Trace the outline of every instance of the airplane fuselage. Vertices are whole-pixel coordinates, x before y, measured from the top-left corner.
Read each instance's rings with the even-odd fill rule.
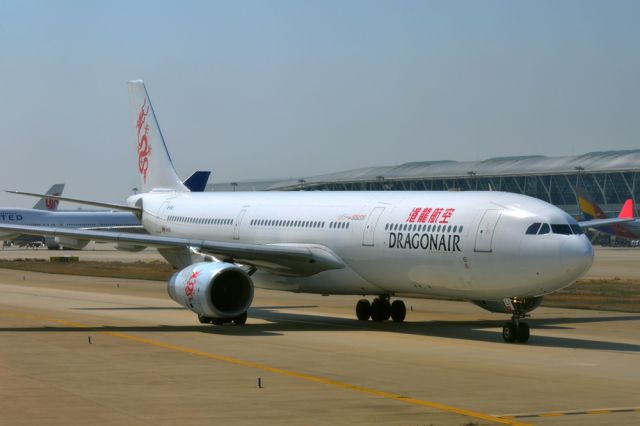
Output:
[[[326,294],[385,294],[419,296],[439,295],[473,299],[495,299],[537,296],[549,293],[570,285],[590,267],[593,257],[591,244],[583,234],[561,234],[527,235],[526,231],[534,223],[571,225],[577,223],[563,211],[543,201],[518,194],[491,192],[310,192],[203,193],[159,192],[144,194],[143,226],[152,234],[221,241],[266,244],[317,244],[328,248],[345,263],[346,268],[327,271],[308,277],[291,277],[260,271],[254,277],[255,286],[273,289]]]
[[[0,210],[0,224],[50,227],[65,228],[98,228],[132,226],[139,226],[140,224],[136,217],[132,214],[128,212],[96,211],[50,211],[20,208],[4,208]],[[15,233],[0,232],[0,239],[12,239],[18,236]]]

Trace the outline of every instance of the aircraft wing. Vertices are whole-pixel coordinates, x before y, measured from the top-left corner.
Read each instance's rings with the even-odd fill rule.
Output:
[[[324,246],[313,244],[259,244],[189,239],[157,235],[147,235],[122,232],[114,232],[34,226],[10,225],[0,224],[0,230],[23,235],[39,235],[57,237],[67,237],[76,239],[120,243],[143,246],[154,247],[160,249],[182,248],[193,249],[205,254],[209,254],[224,261],[249,265],[283,275],[296,276],[310,276],[326,270],[341,269],[345,267],[344,263],[330,250]]]
[[[633,218],[610,218],[608,219],[595,219],[584,221],[578,222],[579,226],[584,229],[589,228],[596,228],[601,227],[630,222],[637,220]]]

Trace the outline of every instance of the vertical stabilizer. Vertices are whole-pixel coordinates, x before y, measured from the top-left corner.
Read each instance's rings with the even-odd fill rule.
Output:
[[[620,212],[618,217],[622,219],[633,219],[634,215],[634,204],[633,199],[627,199]]]
[[[141,188],[144,193],[153,190],[170,190],[182,192],[190,191],[182,184],[175,171],[161,132],[151,103],[143,81],[137,80],[128,82],[129,94],[136,140],[138,160],[137,167],[141,180]]]
[[[33,209],[42,210],[56,211],[58,208],[59,200],[50,198],[43,197],[34,205]],[[48,195],[61,196],[65,186],[65,184],[58,183],[60,184],[55,184],[45,193]]]

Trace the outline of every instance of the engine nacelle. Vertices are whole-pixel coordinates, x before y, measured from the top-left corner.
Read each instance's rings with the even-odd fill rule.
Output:
[[[539,296],[540,297],[518,298],[509,298],[499,301],[471,301],[476,305],[491,312],[498,313],[512,313],[516,310],[522,313],[527,313],[532,311],[537,308],[541,304],[543,297]]]
[[[252,303],[254,292],[253,282],[247,273],[236,265],[222,262],[200,262],[189,266],[174,274],[168,283],[168,292],[171,298],[181,305],[200,315],[213,318],[233,318],[245,313]]]
[[[73,238],[65,237],[55,237],[54,239],[57,244],[62,247],[67,248],[79,250],[83,249],[91,241],[87,240],[81,240]]]

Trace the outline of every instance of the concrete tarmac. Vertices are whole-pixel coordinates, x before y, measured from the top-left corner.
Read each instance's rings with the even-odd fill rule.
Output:
[[[527,345],[502,343],[501,328],[507,316],[489,313],[465,302],[405,299],[409,311],[405,324],[361,322],[354,319],[355,297],[327,297],[258,290],[246,326],[201,326],[193,314],[168,299],[164,282],[61,276],[0,269],[0,425],[127,424],[138,425],[267,424],[368,424],[437,425],[516,424],[640,424],[640,315],[613,312],[539,308],[529,321],[533,336]]]

